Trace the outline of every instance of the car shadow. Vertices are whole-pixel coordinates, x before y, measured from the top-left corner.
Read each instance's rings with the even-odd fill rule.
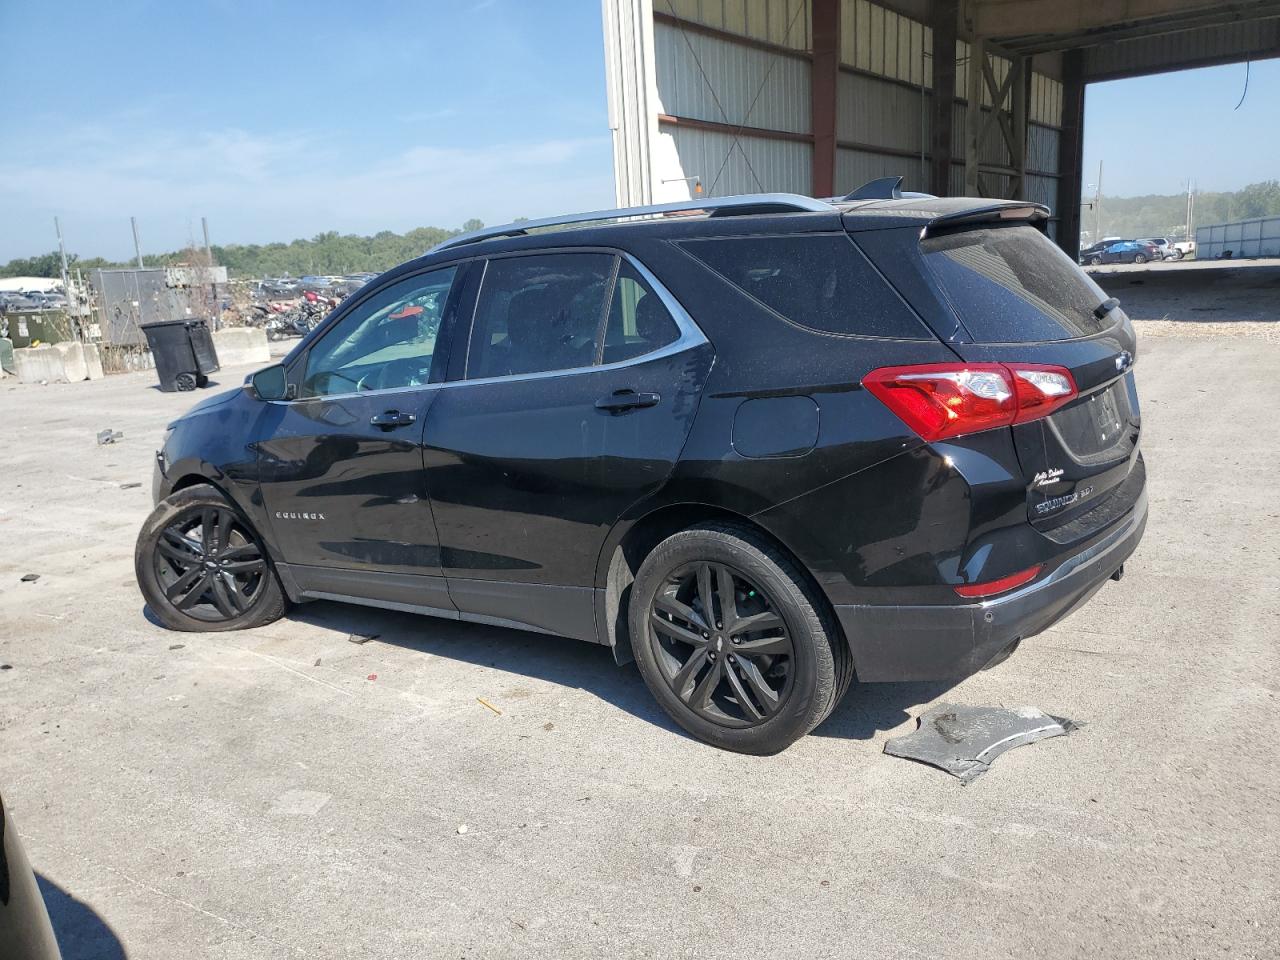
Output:
[[[666,731],[689,737],[654,701],[634,664],[618,667],[609,648],[581,641],[505,628],[426,617],[326,601],[315,601],[293,607],[287,619],[345,634],[377,635],[376,641],[583,690]],[[953,687],[956,681],[865,684],[854,682],[842,702],[811,735],[869,741],[879,732],[895,728],[911,718],[911,709],[930,702]]]
[[[456,621],[327,601],[313,601],[292,607],[286,619],[347,635],[377,636],[373,641],[586,691],[625,712],[672,733],[688,737],[654,701],[633,663],[618,667],[609,648],[577,640],[495,626]]]
[[[46,877],[37,873],[36,879],[47,909],[63,960],[125,960],[127,953],[122,942],[110,926],[90,905],[78,899]]]

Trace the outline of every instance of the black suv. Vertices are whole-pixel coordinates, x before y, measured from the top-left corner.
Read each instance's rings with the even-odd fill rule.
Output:
[[[225,630],[267,624],[294,602],[325,598],[568,636],[609,646],[620,664],[634,659],[656,699],[686,730],[715,745],[756,754],[779,751],[825,719],[857,673],[861,682],[959,678],[993,664],[1079,606],[1120,569],[1141,538],[1147,516],[1131,322],[1045,235],[1047,209],[1029,203],[897,195],[822,201],[773,193],[527,222],[456,237],[373,281],[345,301],[283,360],[175,421],[157,458],[154,511],[137,541],[136,575],[153,612],[175,630]]]

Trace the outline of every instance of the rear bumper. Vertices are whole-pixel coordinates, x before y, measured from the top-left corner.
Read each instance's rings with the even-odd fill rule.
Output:
[[[960,679],[981,670],[1015,642],[1043,632],[1079,607],[1097,592],[1135,550],[1146,527],[1148,502],[1144,490],[1130,513],[1107,536],[1065,562],[1043,580],[1009,594],[985,602],[957,605],[837,605],[835,610],[849,641],[859,681],[906,681]]]

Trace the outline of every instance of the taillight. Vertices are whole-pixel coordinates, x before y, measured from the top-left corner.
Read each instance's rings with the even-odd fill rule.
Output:
[[[935,441],[1024,422],[1048,415],[1078,395],[1071,373],[1063,367],[1038,364],[954,363],[879,368],[867,374],[861,383],[925,441]]]

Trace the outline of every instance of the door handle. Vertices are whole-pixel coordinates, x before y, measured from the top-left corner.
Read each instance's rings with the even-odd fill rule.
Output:
[[[370,418],[370,424],[387,430],[402,426],[410,425],[416,421],[415,415],[408,413],[403,413],[396,410],[388,410],[381,414],[376,414]]]
[[[618,413],[637,408],[650,407],[657,405],[661,398],[659,394],[651,392],[639,392],[629,389],[622,389],[596,401],[596,408],[614,413]]]

